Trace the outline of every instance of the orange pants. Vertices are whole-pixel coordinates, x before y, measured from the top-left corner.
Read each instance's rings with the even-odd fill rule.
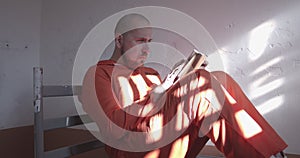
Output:
[[[255,158],[264,157],[268,158],[272,155],[281,151],[288,146],[259,113],[243,92],[239,86],[230,76],[223,72],[215,72],[209,73],[204,70],[198,70],[195,73],[184,78],[170,89],[168,90],[167,95],[164,101],[164,108],[158,113],[164,116],[164,122],[168,122],[178,114],[178,105],[181,105],[182,112],[193,119],[189,124],[184,133],[177,139],[168,145],[160,149],[159,157],[180,157],[180,154],[186,157],[195,157],[209,139],[213,142],[218,149],[227,157],[244,158]],[[209,99],[213,97],[218,98],[219,106],[214,104]],[[180,122],[179,128],[184,126],[184,117],[180,117],[180,119],[175,126]],[[163,136],[175,130],[172,128],[165,130]],[[212,89],[215,95],[207,94]],[[191,85],[193,81],[194,85]],[[196,85],[202,85],[197,87]]]

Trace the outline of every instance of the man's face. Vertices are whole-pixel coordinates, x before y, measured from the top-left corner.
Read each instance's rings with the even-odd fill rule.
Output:
[[[131,68],[135,68],[139,66],[143,65],[148,56],[150,52],[148,45],[149,41],[150,43],[152,39],[152,29],[150,28],[141,28],[130,31],[123,35],[123,42],[121,47],[122,57],[121,56],[122,62]]]

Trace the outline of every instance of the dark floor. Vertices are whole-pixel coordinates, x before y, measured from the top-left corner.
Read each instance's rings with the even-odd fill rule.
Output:
[[[25,127],[12,128],[10,129],[0,130],[0,157],[7,158],[33,158],[34,156],[33,130],[33,126],[23,126]],[[48,150],[53,149],[67,145],[75,144],[87,140],[91,140],[95,139],[90,133],[83,130],[73,129],[59,129],[59,130],[47,132],[45,134],[45,149]],[[73,158],[91,158],[95,157],[108,158],[103,148],[95,150],[83,153],[72,157]],[[213,146],[205,146],[203,150],[199,154],[199,158],[207,156],[211,158],[215,157],[222,157],[222,153],[221,153]],[[288,158],[300,158],[300,155],[287,154]],[[57,141],[61,139],[63,141]]]

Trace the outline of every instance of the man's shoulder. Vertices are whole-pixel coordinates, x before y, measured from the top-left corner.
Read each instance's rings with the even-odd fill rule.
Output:
[[[104,66],[114,66],[115,65],[115,61],[111,60],[100,60],[99,62],[98,60],[97,67],[101,66],[99,67]]]
[[[114,68],[115,64],[116,63],[112,60],[100,60],[102,61],[97,61],[99,62],[95,65],[96,69],[95,67],[95,73],[99,75],[99,74],[101,75],[105,74],[109,76],[110,76]]]
[[[96,67],[97,71],[112,71],[113,67],[114,69],[115,63],[113,60],[100,60],[102,61],[98,61],[98,64],[97,62]]]

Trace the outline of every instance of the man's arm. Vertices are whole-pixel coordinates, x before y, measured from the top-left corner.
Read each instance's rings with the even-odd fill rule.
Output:
[[[112,88],[111,79],[108,73],[101,69],[96,70],[96,66],[89,68],[84,79],[83,83],[82,94],[80,98],[84,109],[95,122],[97,123],[100,130],[101,131],[114,136],[115,139],[120,138],[126,134],[126,130],[133,131],[143,130],[147,127],[143,127],[138,123],[142,120],[146,118],[143,117],[146,116],[156,108],[150,103],[150,95],[148,95],[142,100],[126,107],[127,108],[122,108],[114,96]],[[124,130],[117,129],[119,128]]]

